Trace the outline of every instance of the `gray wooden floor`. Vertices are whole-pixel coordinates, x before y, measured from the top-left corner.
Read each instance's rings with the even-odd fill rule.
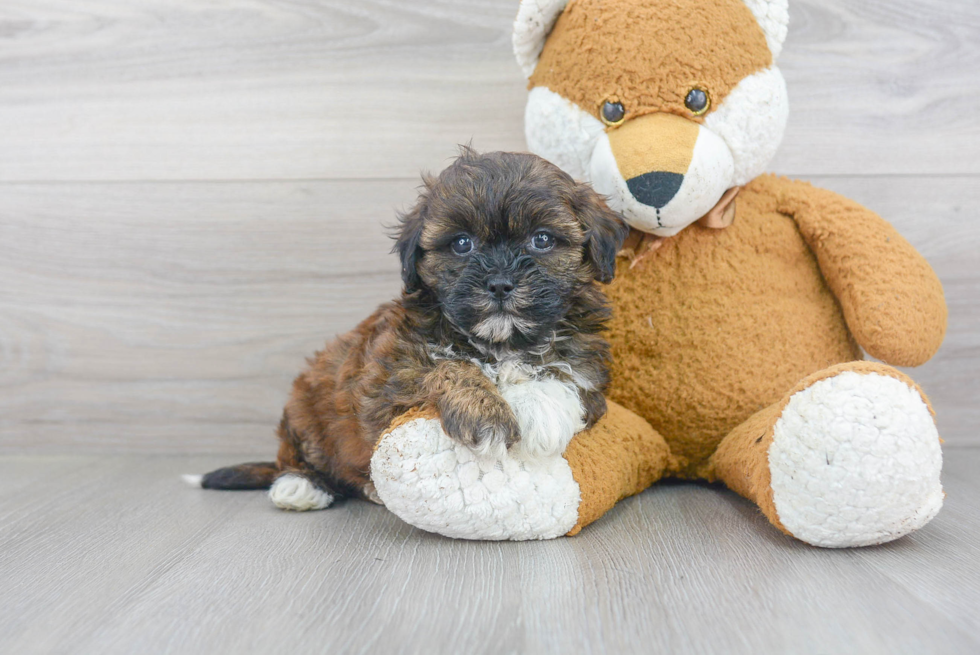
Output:
[[[486,149],[522,149],[525,84],[508,45],[517,0],[3,0],[0,4],[0,653],[190,653],[351,652],[980,653],[980,230],[980,3],[976,0],[790,0],[791,27],[780,63],[791,93],[791,122],[772,171],[808,179],[860,201],[889,219],[932,262],[944,285],[951,315],[947,340],[935,359],[911,373],[933,399],[946,448],[947,507],[924,531],[885,547],[834,552],[805,547],[772,531],[751,506],[723,490],[664,484],[622,504],[577,538],[544,543],[458,543],[417,532],[379,507],[355,502],[310,515],[284,515],[257,493],[203,493],[183,487],[176,475],[274,453],[272,433],[292,379],[308,354],[397,292],[400,276],[383,228],[413,199],[420,169],[440,170],[460,142]]]
[[[922,531],[883,547],[836,551],[811,548],[775,532],[751,505],[725,490],[686,484],[664,484],[626,501],[579,536],[549,542],[483,543],[448,540],[410,528],[383,508],[354,500],[321,512],[297,514],[275,510],[261,492],[210,492],[184,487],[177,474],[233,461],[228,456],[0,457],[0,653],[34,653],[464,653],[980,653],[980,450],[948,449],[944,479],[948,497],[942,513]]]

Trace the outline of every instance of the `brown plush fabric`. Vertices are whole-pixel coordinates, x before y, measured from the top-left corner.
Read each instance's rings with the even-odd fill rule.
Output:
[[[610,402],[607,413],[593,428],[577,435],[568,446],[564,455],[580,488],[581,496],[578,522],[568,534],[575,535],[585,526],[602,516],[620,500],[643,491],[661,477],[669,465],[669,452],[666,442],[645,421],[621,406]]]
[[[608,333],[613,353],[612,384],[607,396],[643,417],[664,437],[681,463],[677,475],[694,478],[725,435],[752,415],[777,401],[803,377],[837,363],[861,359],[860,349],[851,338],[837,299],[824,281],[817,262],[792,218],[778,211],[783,190],[793,183],[766,175],[749,183],[738,196],[738,217],[732,226],[718,231],[693,224],[630,267],[629,258],[620,259],[616,278],[607,291],[615,311]]]
[[[684,105],[685,97],[692,88],[700,88],[708,93],[713,108],[719,106],[730,91],[744,78],[771,65],[772,58],[763,32],[743,0],[675,0],[671,3],[628,0],[572,0],[559,18],[547,40],[529,86],[544,86],[563,96],[598,118],[600,105],[607,100],[622,102],[629,118],[660,111],[691,117],[691,112]],[[693,78],[688,71],[699,71]]]
[[[768,451],[773,439],[773,428],[789,398],[789,394],[781,400],[755,414],[736,428],[723,440],[707,465],[701,471],[702,476],[711,481],[721,481],[730,489],[755,503],[774,526],[784,533],[789,534],[780,521],[774,505],[771,487],[771,474],[768,461]]]
[[[881,218],[853,201],[802,181],[785,184],[778,207],[782,213],[793,216],[804,239],[816,256],[825,279],[841,304],[846,321],[857,342],[872,356],[897,366],[918,366],[932,357],[943,341],[947,325],[947,311],[941,283],[930,266],[896,230]]]
[[[908,376],[889,366],[874,362],[851,362],[833,366],[808,376],[802,380],[779,401],[755,414],[732,431],[721,443],[701,473],[706,478],[712,481],[719,480],[738,494],[756,503],[772,524],[783,532],[789,534],[780,521],[773,499],[768,454],[773,439],[774,427],[782,412],[792,396],[820,381],[846,371],[851,371],[862,374],[874,373],[892,377],[903,382],[920,394],[930,410],[935,415],[928,399],[922,391]]]
[[[700,130],[699,126],[690,120],[672,114],[655,113],[628,122],[618,129],[610,131],[608,139],[620,173],[625,181],[652,171],[670,172],[683,175],[688,172]]]
[[[423,406],[410,409],[393,420],[386,431],[388,433],[403,425],[416,419],[432,419],[439,418],[439,413],[434,407],[428,406]],[[380,439],[373,449],[376,450]]]

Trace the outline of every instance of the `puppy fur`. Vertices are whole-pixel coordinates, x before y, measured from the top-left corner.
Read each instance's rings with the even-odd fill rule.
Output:
[[[594,423],[604,414],[609,352],[601,333],[611,312],[598,283],[612,280],[616,255],[626,235],[626,227],[589,186],[575,182],[557,167],[534,155],[510,153],[479,154],[465,147],[460,157],[436,178],[426,177],[415,207],[400,217],[395,249],[401,259],[404,288],[400,298],[383,305],[353,330],[328,344],[296,379],[278,429],[280,443],[277,462],[245,464],[210,472],[199,483],[207,489],[269,488],[277,505],[289,509],[319,508],[342,496],[378,500],[369,478],[369,464],[375,444],[394,418],[417,406],[435,407],[448,436],[481,452],[511,447],[525,440],[529,456],[562,451],[574,432]]]

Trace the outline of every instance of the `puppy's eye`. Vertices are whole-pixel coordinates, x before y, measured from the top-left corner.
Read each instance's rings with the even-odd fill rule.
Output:
[[[616,126],[622,123],[625,118],[626,112],[622,103],[618,102],[605,101],[600,110],[600,115],[603,122],[608,126]]]
[[[473,244],[471,238],[466,235],[461,235],[454,238],[454,239],[451,243],[451,247],[454,252],[459,255],[463,255],[469,253],[473,248]]]
[[[685,99],[685,105],[696,117],[703,114],[710,108],[710,99],[706,91],[699,88],[695,88],[690,90]]]
[[[531,246],[534,250],[541,251],[546,251],[552,249],[555,244],[555,238],[550,234],[546,232],[538,232],[531,238]]]

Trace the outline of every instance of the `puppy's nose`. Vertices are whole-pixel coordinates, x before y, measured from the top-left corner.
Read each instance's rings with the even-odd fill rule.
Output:
[[[487,281],[487,288],[489,292],[495,296],[498,300],[502,300],[508,297],[514,289],[514,285],[512,279],[503,275],[493,275]]]

